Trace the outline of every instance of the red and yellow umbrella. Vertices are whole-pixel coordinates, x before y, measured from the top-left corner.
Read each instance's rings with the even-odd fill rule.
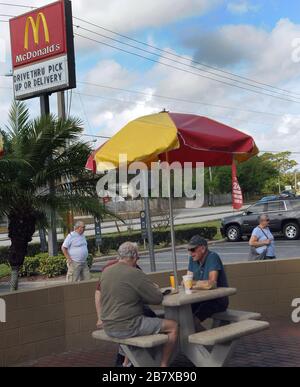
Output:
[[[258,149],[252,137],[238,130],[208,118],[195,115],[164,112],[142,117],[130,122],[93,154],[88,162],[87,168],[93,170],[96,164],[98,170],[111,169],[111,165],[119,167],[119,154],[127,154],[128,164],[137,161],[148,163],[152,161],[165,160],[168,153],[168,162],[203,162],[206,167],[215,166],[231,165],[233,160],[240,162],[247,160],[258,153]],[[94,159],[95,164],[91,163]]]
[[[148,164],[153,161],[166,161],[170,163],[177,162],[181,163],[190,162],[194,165],[198,162],[203,162],[206,167],[215,166],[231,165],[234,161],[243,162],[258,154],[258,149],[252,137],[238,130],[208,118],[195,115],[164,112],[142,117],[130,122],[114,136],[92,154],[87,163],[86,167],[94,171],[103,171],[119,167],[121,154],[126,155],[128,164],[138,161]],[[176,286],[178,285],[175,239],[172,202],[169,197],[173,264]]]

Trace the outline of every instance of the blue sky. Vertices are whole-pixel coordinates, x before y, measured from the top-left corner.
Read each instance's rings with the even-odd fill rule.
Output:
[[[185,57],[185,69],[197,75],[167,67],[76,37],[77,80],[95,84],[145,93],[140,95],[124,91],[79,84],[72,97],[71,114],[79,116],[83,120],[87,134],[110,136],[130,120],[138,116],[159,111],[164,107],[172,111],[202,114],[219,120],[253,135],[261,149],[287,150],[298,151],[300,127],[299,103],[293,103],[225,85],[205,78],[208,74],[194,68],[193,60],[264,83],[300,94],[300,53],[299,62],[292,60],[293,45],[300,36],[300,7],[298,1],[263,0],[244,0],[145,0],[73,0],[73,14],[96,24]],[[8,23],[0,23],[0,36],[6,47],[6,61],[0,63],[0,75],[10,70]],[[8,89],[0,89],[0,126],[5,123],[11,99]],[[21,14],[25,9],[0,5],[0,14]],[[50,2],[38,0],[19,0],[19,4],[41,6]],[[100,33],[106,34],[126,42],[124,38],[117,37],[87,24],[77,21],[80,25]],[[153,94],[191,101],[187,103],[155,98]],[[33,115],[38,114],[38,100],[28,102]],[[104,38],[76,28],[75,32],[100,40]],[[116,43],[108,42],[121,48],[144,55],[150,55]],[[0,76],[0,86],[9,88],[9,79]],[[52,97],[52,110],[56,112],[55,97]],[[179,65],[173,62],[167,62],[175,67]],[[227,81],[223,78],[217,77],[219,81]],[[154,60],[163,60],[151,55]],[[248,87],[233,81],[236,85]],[[140,46],[146,50],[150,47]],[[7,3],[16,4],[12,0]],[[226,109],[219,106],[232,107]],[[266,112],[261,114],[253,111]]]

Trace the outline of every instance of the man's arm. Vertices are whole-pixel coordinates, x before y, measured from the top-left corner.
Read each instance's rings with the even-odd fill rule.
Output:
[[[195,289],[205,290],[209,290],[217,288],[217,284],[219,273],[218,271],[211,271],[209,274],[209,279],[206,281],[196,281],[195,285],[192,287]]]
[[[95,304],[97,316],[98,320],[96,324],[96,326],[98,329],[102,328],[103,323],[101,319],[101,294],[100,290],[96,290],[95,295]]]
[[[62,247],[61,249],[66,259],[69,264],[72,263],[72,260],[68,252],[68,249],[62,246]]]
[[[71,264],[72,263],[72,259],[70,255],[69,254],[68,249],[70,248],[71,244],[71,235],[69,234],[66,238],[62,245],[61,249],[67,261],[67,263]]]

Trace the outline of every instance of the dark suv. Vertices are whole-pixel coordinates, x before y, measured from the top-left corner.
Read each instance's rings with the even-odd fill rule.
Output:
[[[227,237],[228,240],[233,242],[238,241],[244,236],[251,236],[253,230],[258,224],[258,219],[259,215],[266,213],[270,219],[270,228],[273,233],[279,233],[284,235],[286,239],[291,240],[299,239],[300,227],[300,199],[286,198],[281,198],[273,201],[259,202],[251,206],[242,214],[223,218],[221,224],[221,232],[223,237]]]

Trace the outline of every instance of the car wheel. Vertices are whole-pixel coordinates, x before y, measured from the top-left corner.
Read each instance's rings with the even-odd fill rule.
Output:
[[[286,239],[291,240],[295,240],[299,238],[299,225],[296,223],[291,222],[291,223],[286,224],[283,229],[283,233]]]
[[[226,234],[228,241],[232,242],[236,242],[240,240],[241,238],[241,230],[239,226],[233,225],[231,226],[229,226],[226,230]]]

